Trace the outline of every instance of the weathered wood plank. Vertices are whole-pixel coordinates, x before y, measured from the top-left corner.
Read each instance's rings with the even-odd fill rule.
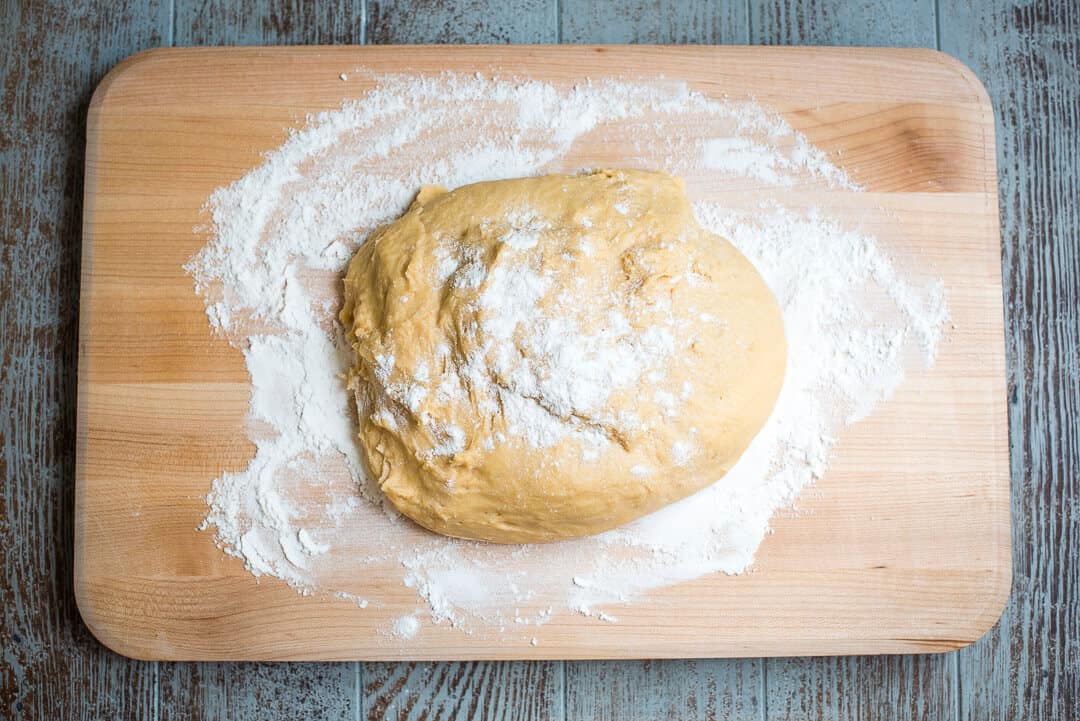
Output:
[[[455,2],[441,2],[437,0],[369,0],[366,42],[377,44],[463,43],[482,44],[531,43],[553,43],[558,41],[557,9],[556,0],[516,0],[492,3],[485,0],[466,0]]]
[[[494,663],[382,663],[365,665],[364,718],[374,721],[381,719],[418,721],[482,719],[520,721],[546,721],[564,718],[562,664],[518,662]]]
[[[314,3],[295,0],[176,0],[175,46],[198,45],[357,44],[362,43],[364,31],[363,0],[342,0]]]
[[[743,719],[760,717],[764,710],[762,699],[764,661],[756,659],[623,662],[575,662],[566,664],[566,718],[623,721],[675,718]],[[563,0],[560,17],[561,41],[579,43],[748,43],[747,8],[744,3],[700,3],[658,0],[642,0],[630,3]]]
[[[471,662],[467,663],[396,663],[366,664],[364,668],[363,705],[365,719],[552,719],[563,718],[563,662],[515,663]],[[556,0],[519,0],[492,4],[476,0],[458,3],[447,3],[413,0],[406,2],[369,0],[366,39],[371,44],[408,43],[549,43],[558,41]]]
[[[355,664],[200,663],[196,664],[161,663],[159,671],[158,718],[162,721],[197,721],[217,719],[225,721],[265,721],[269,719],[317,719],[331,721],[357,719],[359,711],[359,679]]]
[[[360,664],[319,664],[204,663],[200,664],[162,664],[159,676],[159,719],[179,719],[354,719],[359,711]],[[339,0],[328,3],[309,3],[286,0],[211,0],[200,2],[175,0],[175,45],[251,45],[361,43],[364,23],[363,0]]]
[[[921,47],[935,47],[935,0],[906,0],[899,2],[884,0],[854,3],[843,0],[750,0],[750,37],[753,44]]]
[[[768,717],[777,719],[920,718],[949,718],[953,712],[956,690],[955,664],[949,656],[898,656],[890,657],[861,657],[769,659],[765,666]],[[935,6],[933,0],[916,0],[912,3],[873,2],[854,5],[834,0],[749,0],[751,42],[767,44],[877,45],[935,47]]]
[[[735,660],[649,661],[637,662],[576,662],[567,664],[567,718],[600,721],[650,721],[658,719],[757,719],[763,715],[762,682],[763,659],[741,659]]]
[[[748,23],[747,5],[743,2],[696,2],[692,0],[635,0],[631,3],[617,0],[564,0],[561,7],[560,19],[561,41],[567,43],[644,43],[667,44],[746,44],[748,40]]]
[[[5,571],[0,580],[0,707],[5,717],[24,719],[136,718],[153,713],[155,664],[128,661],[109,652],[92,638],[78,616],[72,588],[73,502],[77,330],[81,208],[86,107],[96,83],[113,64],[131,52],[167,43],[169,3],[119,1],[100,13],[92,3],[57,2],[3,3],[0,7],[0,157],[0,406],[0,562]]]
[[[996,108],[1009,368],[1013,519],[1013,594],[998,626],[979,642],[960,652],[961,688],[961,719],[1080,719],[1080,364],[1077,356],[1080,338],[1080,140],[1080,5],[1072,1],[1028,3],[943,0],[941,7],[941,47],[970,65],[983,80]]]
[[[957,692],[950,656],[907,656],[843,657],[769,660],[767,668],[768,717],[787,720],[846,719],[945,719],[953,717]]]

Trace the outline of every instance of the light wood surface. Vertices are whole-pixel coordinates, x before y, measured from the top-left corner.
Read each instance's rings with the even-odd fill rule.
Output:
[[[993,120],[986,95],[970,71],[934,51],[716,48],[352,48],[161,50],[127,60],[104,80],[91,103],[88,133],[80,332],[75,589],[85,621],[104,643],[135,657],[175,659],[612,658],[911,652],[954,649],[979,637],[997,620],[1009,586],[1009,498],[1002,317]],[[181,266],[205,240],[192,232],[209,191],[244,174],[309,111],[337,107],[345,93],[338,75],[360,66],[379,72],[494,71],[564,83],[586,76],[676,77],[711,95],[748,95],[777,110],[825,151],[842,150],[841,162],[868,193],[814,193],[802,198],[874,233],[908,272],[944,279],[953,321],[932,371],[913,365],[899,394],[871,418],[844,433],[828,476],[801,499],[799,516],[778,518],[751,575],[707,577],[653,594],[619,611],[618,625],[562,614],[539,632],[539,646],[432,627],[408,644],[389,643],[379,630],[416,605],[411,590],[387,588],[382,608],[361,610],[333,598],[303,598],[279,581],[254,579],[197,531],[210,481],[224,469],[243,467],[252,452],[243,429],[249,382],[239,351],[210,336],[201,304]]]

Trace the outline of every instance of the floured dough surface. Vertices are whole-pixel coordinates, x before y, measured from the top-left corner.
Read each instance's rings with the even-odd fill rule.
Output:
[[[680,181],[665,174],[640,171],[602,171],[574,176],[557,175],[480,183],[453,190],[425,186],[403,217],[375,232],[356,254],[347,271],[342,319],[357,356],[352,378],[360,419],[360,444],[372,474],[394,507],[425,527],[450,536],[509,543],[549,541],[601,532],[642,516],[715,482],[733,465],[769,416],[783,381],[787,352],[778,304],[755,269],[730,243],[698,227]]]

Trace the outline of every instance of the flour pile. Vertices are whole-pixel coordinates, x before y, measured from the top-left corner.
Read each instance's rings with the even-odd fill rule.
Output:
[[[618,620],[596,606],[624,602],[645,591],[714,572],[740,573],[749,567],[774,515],[824,472],[839,430],[868,415],[899,386],[916,350],[930,366],[947,316],[941,284],[906,281],[872,237],[807,207],[786,207],[775,199],[776,189],[860,192],[847,176],[778,116],[751,102],[712,100],[677,83],[603,81],[569,88],[477,76],[379,77],[366,96],[311,118],[259,166],[209,198],[209,242],[187,265],[214,329],[243,352],[252,383],[249,431],[256,453],[245,470],[225,473],[213,481],[205,527],[254,574],[276,576],[306,592],[324,592],[352,599],[362,607],[392,604],[379,593],[391,575],[415,591],[431,622],[452,624],[467,632],[517,633],[527,640],[556,613],[572,610],[610,623]],[[734,469],[707,490],[628,526],[592,538],[540,546],[507,547],[453,540],[422,531],[386,507],[359,461],[354,412],[342,377],[352,357],[336,326],[341,271],[370,231],[400,214],[422,184],[448,186],[550,172],[573,172],[584,166],[658,168],[685,178],[700,223],[729,239],[753,261],[783,305],[789,346],[788,376],[773,416]],[[445,277],[471,283],[467,260],[447,252]],[[419,629],[410,619],[386,630],[391,638],[410,639]],[[528,223],[522,223],[514,242],[529,243]],[[577,153],[587,139],[588,159]]]

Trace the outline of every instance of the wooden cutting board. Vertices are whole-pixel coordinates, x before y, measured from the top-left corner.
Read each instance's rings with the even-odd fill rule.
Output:
[[[563,47],[396,47],[167,49],[140,54],[122,63],[100,84],[89,110],[80,324],[75,589],[83,618],[102,642],[123,654],[148,659],[416,659],[662,657],[942,652],[965,645],[989,629],[1001,611],[1010,583],[1009,474],[994,129],[988,97],[972,72],[947,56],[926,50],[567,46]],[[932,370],[910,369],[901,390],[872,417],[844,431],[827,477],[801,498],[799,516],[777,518],[750,575],[710,576],[655,592],[620,610],[616,625],[563,613],[538,631],[539,645],[431,627],[408,644],[387,643],[384,631],[393,619],[416,608],[414,591],[389,586],[379,608],[362,609],[331,597],[302,597],[281,581],[254,578],[198,531],[210,482],[224,470],[242,468],[253,453],[244,429],[250,382],[239,351],[211,335],[200,300],[181,266],[206,240],[193,231],[208,193],[247,172],[311,111],[331,109],[362,93],[368,80],[338,77],[359,67],[374,73],[484,71],[568,84],[583,77],[667,77],[714,97],[752,95],[833,156],[868,192],[814,192],[813,202],[873,233],[903,267],[924,268],[945,282],[952,322]]]

